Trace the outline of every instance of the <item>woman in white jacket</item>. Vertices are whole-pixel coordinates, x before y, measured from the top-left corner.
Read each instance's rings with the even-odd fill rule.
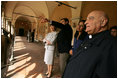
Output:
[[[46,65],[47,63],[47,69],[48,69],[46,73],[48,79],[50,77],[51,77],[52,69],[54,54],[55,46],[57,34],[55,26],[52,26],[51,24],[50,28],[51,32],[47,34],[45,38],[44,37],[43,41],[45,44],[45,52],[44,61]]]

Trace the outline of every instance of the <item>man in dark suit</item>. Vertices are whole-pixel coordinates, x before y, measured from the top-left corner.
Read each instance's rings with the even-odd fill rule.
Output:
[[[71,48],[72,34],[72,29],[70,25],[69,24],[69,20],[67,18],[63,18],[59,21],[61,22],[59,23],[55,21],[50,21],[47,19],[45,19],[41,22],[50,22],[50,24],[55,26],[56,27],[61,29],[59,33],[58,32],[57,41],[57,47],[60,54],[59,58],[60,56],[60,67],[61,75],[62,75],[65,69],[66,64],[69,57],[69,51]]]
[[[65,69],[65,71],[62,77],[65,78],[116,78],[117,76],[117,44],[115,40],[110,34],[110,33],[107,29],[107,25],[109,20],[107,14],[102,11],[96,11],[98,10],[94,11],[93,11],[89,14],[85,23],[86,25],[86,29],[85,31],[90,35],[91,35],[90,39],[86,41],[84,41],[81,45],[76,51],[75,55],[74,55],[70,58],[68,63]]]

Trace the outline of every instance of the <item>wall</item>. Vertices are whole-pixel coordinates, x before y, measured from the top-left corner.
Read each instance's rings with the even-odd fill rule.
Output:
[[[41,23],[41,19],[38,20],[37,32],[36,36],[37,40],[43,40],[43,38],[44,38],[46,33],[47,33],[48,28],[46,27],[46,23]]]
[[[101,10],[107,13],[109,17],[109,21],[110,19],[109,24],[109,28],[114,25],[117,25],[117,1],[83,1],[82,4],[82,8],[81,15],[83,18],[81,19],[86,19],[86,18],[88,14],[89,13],[94,10]]]
[[[60,19],[65,18],[71,19],[72,17],[72,15],[71,8],[64,5],[60,5],[62,6],[57,6],[54,10],[52,14],[51,19],[56,21],[60,21]],[[64,1],[63,3],[68,4],[68,3]]]

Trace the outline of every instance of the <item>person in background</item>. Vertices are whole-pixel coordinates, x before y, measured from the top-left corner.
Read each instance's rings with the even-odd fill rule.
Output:
[[[28,34],[28,42],[32,41],[31,40],[31,29],[29,30],[27,36]]]
[[[52,24],[50,27],[51,32],[47,34],[45,38],[44,37],[43,41],[45,44],[45,52],[44,61],[46,65],[47,63],[47,69],[48,69],[46,73],[47,76],[45,77],[50,78],[51,77],[53,64],[54,59],[54,55],[56,40],[57,34],[56,29]]]
[[[114,26],[110,28],[110,31],[112,36],[117,38],[117,26]]]
[[[32,42],[34,42],[34,41],[35,29],[34,29],[32,33]]]
[[[86,30],[85,30],[88,34],[92,36],[92,37],[82,43],[77,50],[75,55],[74,55],[70,58],[68,63],[65,69],[65,71],[62,77],[65,78],[117,78],[117,41],[116,43],[115,38],[112,37],[109,30],[107,30],[107,25],[109,21],[109,19],[106,13],[102,11],[96,10],[94,11],[93,11],[88,14],[86,22],[85,21],[86,26]]]
[[[88,35],[85,31],[86,26],[84,25],[85,21],[86,20],[81,20],[80,22],[79,20],[78,26],[77,24],[76,31],[74,37],[74,39],[73,48],[69,51],[70,55],[74,55],[74,53],[76,50],[80,45],[83,41],[88,39]]]

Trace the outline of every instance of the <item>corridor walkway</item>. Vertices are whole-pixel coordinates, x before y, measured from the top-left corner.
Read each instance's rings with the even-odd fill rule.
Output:
[[[24,37],[16,36],[15,41],[16,41],[14,47],[14,59],[15,57],[14,64],[10,66],[9,66],[7,74],[7,78],[45,78],[44,72],[45,73],[47,69],[45,64],[43,60],[44,56],[44,47],[42,43],[28,43],[26,39],[26,37]],[[59,62],[58,57],[55,57],[54,63],[53,74],[52,78],[57,78],[57,77],[59,78],[60,77],[59,72]]]

